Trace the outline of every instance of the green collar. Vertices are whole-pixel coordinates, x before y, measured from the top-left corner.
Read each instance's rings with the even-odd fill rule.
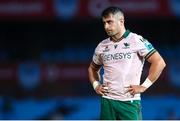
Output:
[[[123,35],[122,34],[123,38],[125,38],[129,35],[130,31],[127,29]]]
[[[130,31],[128,30],[124,31],[126,32],[121,36],[121,38],[116,41],[113,42],[118,42],[122,40],[122,39],[127,37],[129,35]],[[110,38],[111,41],[114,41],[112,40],[114,39]]]

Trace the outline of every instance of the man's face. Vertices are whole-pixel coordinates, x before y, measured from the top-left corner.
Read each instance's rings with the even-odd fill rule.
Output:
[[[113,36],[119,33],[120,29],[121,25],[122,27],[121,23],[120,18],[119,19],[116,15],[110,14],[109,15],[102,18],[103,24],[104,24],[104,28],[106,32],[108,35],[109,36]]]

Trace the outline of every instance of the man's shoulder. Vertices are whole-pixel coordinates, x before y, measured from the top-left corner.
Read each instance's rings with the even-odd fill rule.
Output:
[[[103,40],[99,42],[98,46],[104,45],[108,45],[106,44],[110,43],[110,38],[105,38],[107,39],[103,39]]]
[[[132,32],[129,34],[129,38],[127,38],[131,41],[129,42],[136,43],[140,43],[138,42],[144,38],[140,35],[136,33]]]
[[[110,42],[110,38],[109,37],[107,38],[102,40],[99,44],[106,44]]]
[[[107,38],[105,39],[100,42],[99,43],[96,48],[96,50],[100,50],[104,47],[108,45],[110,42],[110,38]]]
[[[109,41],[110,43],[110,38],[107,38],[105,39],[101,41],[100,41],[96,47],[96,51],[100,51],[104,46],[108,45]]]
[[[130,34],[131,37],[138,38],[142,38],[142,36],[136,33],[132,32]]]

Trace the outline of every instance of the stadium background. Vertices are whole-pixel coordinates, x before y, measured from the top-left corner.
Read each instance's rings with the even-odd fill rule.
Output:
[[[180,31],[180,1],[176,0],[87,0],[0,0],[0,87],[0,119],[71,119],[98,119],[99,111],[99,98],[93,90],[88,80],[87,73],[87,69],[92,57],[94,49],[101,40],[107,37],[103,29],[100,17],[100,12],[106,7],[110,5],[115,5],[120,7],[124,10],[126,18],[126,27],[131,31],[142,35],[150,41],[165,59],[167,66],[160,78],[148,91],[143,94],[142,99],[142,109],[144,119],[180,119],[180,47],[179,37]],[[145,64],[142,80],[146,77],[149,65]]]

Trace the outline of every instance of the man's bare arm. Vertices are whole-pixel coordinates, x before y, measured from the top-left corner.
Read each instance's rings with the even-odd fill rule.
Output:
[[[97,65],[95,65],[92,61],[88,69],[89,81],[90,79],[90,81],[92,85],[94,81],[98,81],[102,78],[100,78],[100,73],[99,73],[101,66]]]
[[[159,77],[161,73],[165,67],[166,65],[163,59],[158,52],[155,52],[152,56],[147,59],[147,60],[150,64],[150,67],[148,76],[145,81],[144,81],[142,85],[130,85],[128,88],[127,92],[128,92],[133,95],[138,94],[136,93],[141,93],[143,92],[151,86]]]
[[[154,53],[147,61],[151,64],[150,67],[148,77],[148,79],[152,81],[153,84],[159,77],[161,73],[165,67],[166,65],[163,59],[158,52]]]
[[[93,87],[97,94],[102,95],[104,95],[107,91],[108,90],[104,88],[104,85],[101,85],[99,81],[101,79],[100,76],[100,72],[99,74],[101,66],[99,65],[97,65],[92,62],[91,63],[88,69],[89,79],[91,83],[93,86]]]

